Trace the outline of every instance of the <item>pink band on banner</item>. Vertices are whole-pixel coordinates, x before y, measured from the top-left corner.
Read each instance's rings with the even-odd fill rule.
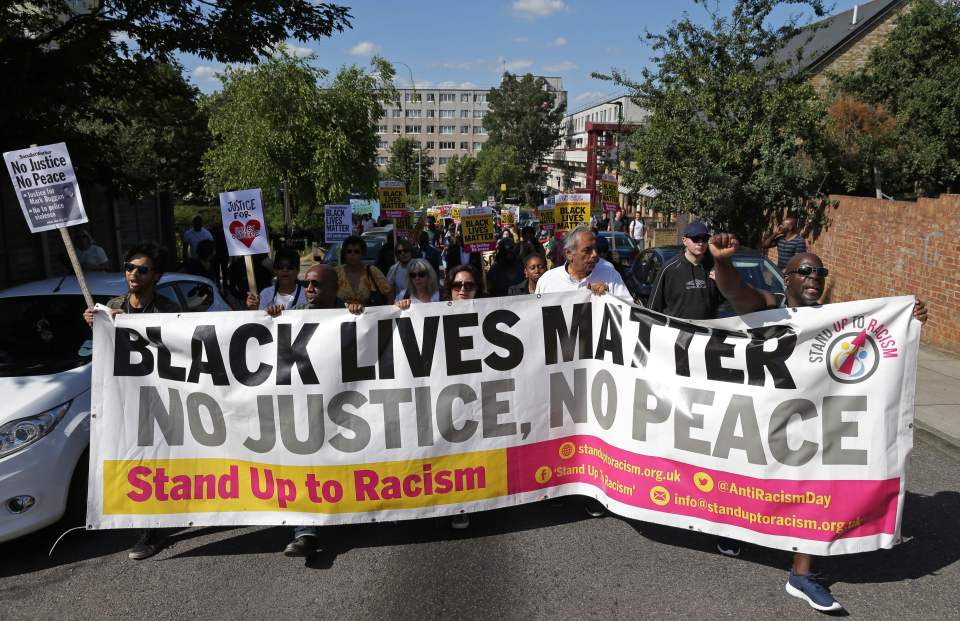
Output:
[[[761,479],[699,467],[667,459],[636,454],[612,446],[593,436],[569,436],[565,438],[507,449],[509,494],[530,492],[570,483],[586,483],[601,489],[609,498],[630,506],[671,514],[689,516],[750,529],[759,533],[820,541],[825,541],[895,532],[900,481],[896,478],[884,480],[809,480]]]

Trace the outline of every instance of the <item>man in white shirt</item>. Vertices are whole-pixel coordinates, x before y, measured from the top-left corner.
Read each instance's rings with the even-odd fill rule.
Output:
[[[579,226],[567,235],[563,243],[563,251],[567,262],[563,265],[549,270],[537,281],[536,294],[573,291],[586,287],[596,294],[608,293],[623,300],[632,302],[632,296],[618,273],[612,264],[600,258],[597,252],[596,237],[588,226]]]
[[[185,259],[196,258],[197,247],[201,241],[208,240],[213,241],[212,234],[202,226],[202,218],[199,216],[195,216],[192,222],[192,228],[185,231],[183,235],[184,249],[184,255]]]
[[[630,234],[631,236],[637,244],[640,250],[643,250],[645,245],[645,222],[643,218],[638,216],[630,223]]]

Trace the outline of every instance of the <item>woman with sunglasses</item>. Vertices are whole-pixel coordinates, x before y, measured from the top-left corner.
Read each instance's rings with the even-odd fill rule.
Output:
[[[454,301],[474,299],[480,296],[483,279],[481,271],[472,265],[459,265],[450,270],[448,270],[444,287],[445,299]]]
[[[306,303],[305,293],[298,279],[300,267],[300,256],[295,250],[285,248],[277,251],[274,257],[274,284],[261,291],[259,295],[251,292],[247,294],[246,306],[250,310],[263,310],[273,306],[281,306],[285,309],[291,309],[296,306]]]
[[[368,306],[386,304],[393,299],[393,292],[382,272],[376,266],[369,266],[364,263],[367,249],[366,242],[360,236],[350,236],[342,244],[340,252],[340,264],[337,268],[339,296],[344,303]]]
[[[420,258],[410,260],[407,269],[408,287],[399,293],[396,300],[396,306],[402,310],[406,310],[414,303],[426,303],[439,301],[440,295],[436,273],[427,260]]]

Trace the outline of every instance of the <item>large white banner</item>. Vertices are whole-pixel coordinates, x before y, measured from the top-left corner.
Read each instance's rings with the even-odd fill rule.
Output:
[[[898,541],[905,485],[904,464],[912,446],[912,410],[920,325],[911,316],[913,297],[901,297],[758,313],[744,317],[702,322],[672,319],[609,297],[580,293],[413,305],[408,311],[378,306],[357,317],[340,310],[290,311],[273,320],[261,312],[119,315],[114,322],[102,311],[95,322],[92,437],[88,521],[94,528],[246,524],[329,524],[417,518],[504,507],[571,493],[593,496],[619,515],[811,554],[850,553],[891,546]]]

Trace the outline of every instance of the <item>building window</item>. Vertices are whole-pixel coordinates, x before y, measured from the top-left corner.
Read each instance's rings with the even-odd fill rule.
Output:
[[[456,102],[456,93],[440,93],[439,98],[439,102],[443,103],[444,102]]]
[[[440,134],[454,134],[455,132],[456,127],[454,126],[440,126]]]
[[[432,103],[436,101],[436,94],[434,93],[428,93],[427,96],[426,100],[428,103]]]
[[[478,142],[473,142],[473,150],[478,151],[482,150],[482,144],[484,143]]]
[[[439,141],[439,148],[443,150],[453,150],[456,146],[455,142],[449,141]]]
[[[436,115],[436,110],[430,109],[429,108],[426,112],[426,117],[429,118],[434,118]]]
[[[470,100],[470,95],[466,93],[462,93],[460,99],[461,103],[468,103]]]
[[[483,119],[486,114],[486,112],[481,110],[474,110],[473,113],[473,118],[478,119]]]
[[[388,145],[388,143],[386,141],[382,140],[380,140],[378,146],[379,149],[386,149]]]
[[[433,134],[431,133],[436,133],[436,126],[432,125],[429,125],[428,124],[426,133]]]
[[[471,133],[470,132],[470,126],[464,125],[462,125],[460,129],[460,133],[467,134]]]
[[[388,158],[384,156],[380,156],[376,158],[376,162],[378,166],[383,166],[387,164],[388,160]]]
[[[438,159],[438,163],[441,167],[442,166],[446,165],[450,158],[444,157],[439,157]]]
[[[433,141],[427,141],[426,144],[426,149],[434,149],[435,147],[435,142]]]
[[[399,109],[393,109],[391,114],[393,119],[394,118],[400,118],[401,116],[401,110]]]
[[[476,134],[486,134],[486,131],[484,127],[480,126],[475,126],[473,129],[473,133]]]
[[[441,109],[439,112],[439,118],[455,118],[456,111],[451,109]]]
[[[420,118],[422,113],[421,109],[408,109],[404,111],[407,118]]]
[[[377,130],[379,134],[386,134],[388,131],[388,126],[386,125],[378,125],[378,130]]]
[[[465,141],[461,141],[460,144],[460,149],[467,150],[470,148],[470,143]]]
[[[469,118],[469,110],[460,110],[460,117],[461,119],[465,119]]]
[[[401,126],[399,125],[394,125],[393,128],[393,133],[396,134],[400,134]]]
[[[418,103],[421,101],[421,93],[405,93],[404,100],[405,102],[409,102]]]
[[[405,128],[405,133],[421,133],[422,129],[422,126],[418,125],[406,125]]]
[[[485,94],[475,94],[474,93],[473,98],[474,103],[485,103],[487,95]]]

